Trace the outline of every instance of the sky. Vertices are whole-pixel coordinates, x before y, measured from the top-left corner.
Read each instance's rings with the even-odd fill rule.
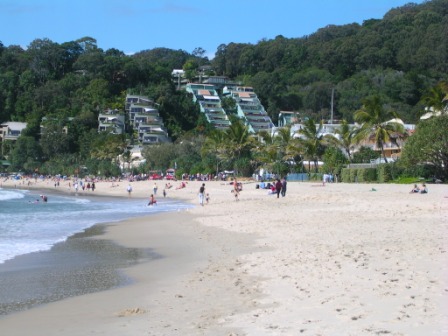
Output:
[[[97,40],[97,46],[104,50],[115,48],[127,54],[157,48],[179,49],[192,53],[195,48],[202,48],[211,60],[220,44],[245,43],[255,44],[264,39],[270,40],[279,35],[289,38],[299,38],[311,34],[328,25],[341,25],[355,22],[361,24],[365,19],[381,19],[389,10],[413,2],[419,4],[424,0],[251,0],[64,0],[0,0],[0,41],[4,46],[17,45],[26,48],[33,40],[47,38],[59,44],[88,36]]]

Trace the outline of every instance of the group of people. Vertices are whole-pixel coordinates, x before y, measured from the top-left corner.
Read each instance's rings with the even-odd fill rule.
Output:
[[[421,187],[417,187],[419,186],[416,184],[413,185],[415,186],[411,189],[410,193],[417,193],[424,194],[428,193],[428,188],[427,190],[426,184],[423,183]]]
[[[81,180],[78,181],[80,182],[76,181],[73,183],[73,187],[76,193],[78,192],[78,191],[80,187],[83,191],[86,189],[89,191],[94,191],[96,187],[94,182],[91,183],[89,182],[86,183]],[[71,184],[69,181],[69,189],[71,188]],[[55,187],[59,185],[60,184],[55,184]]]
[[[275,185],[274,183],[275,191],[278,199],[280,195],[281,194],[283,198],[286,194],[287,184],[286,178],[281,179],[283,180],[277,179]]]
[[[199,191],[199,202],[201,205],[202,206],[204,205],[204,201],[208,204],[210,200],[210,198],[209,193],[206,193],[205,190],[205,183],[203,183],[200,188]]]

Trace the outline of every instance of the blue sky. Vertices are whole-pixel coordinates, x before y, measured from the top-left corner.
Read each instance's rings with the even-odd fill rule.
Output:
[[[302,37],[330,24],[339,25],[356,22],[361,23],[365,20],[373,18],[381,19],[388,10],[412,2],[404,0],[223,0],[31,0],[0,0],[0,40],[5,46],[19,45],[25,48],[35,39],[46,38],[58,43],[68,42],[87,36],[95,38],[99,47],[105,50],[115,48],[129,54],[140,51],[160,47],[191,52],[197,47],[204,48],[211,59],[220,44],[239,43],[249,43],[254,44],[263,39],[272,39],[279,35],[289,38]],[[424,0],[415,0],[414,3],[422,3]]]

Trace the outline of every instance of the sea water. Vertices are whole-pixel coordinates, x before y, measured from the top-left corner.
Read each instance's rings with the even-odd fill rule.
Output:
[[[143,199],[112,198],[53,195],[47,195],[49,202],[43,202],[39,195],[23,190],[0,189],[0,264],[17,256],[29,253],[48,250],[57,243],[64,241],[70,236],[80,232],[96,224],[120,221],[127,218],[143,216],[153,213],[171,211],[176,211],[190,207],[191,205],[174,200],[164,199],[159,201],[157,206],[147,206],[147,201]]]

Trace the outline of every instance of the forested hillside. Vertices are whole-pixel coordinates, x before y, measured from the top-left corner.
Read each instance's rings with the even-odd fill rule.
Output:
[[[99,113],[107,108],[123,110],[126,93],[150,96],[157,103],[162,117],[172,139],[188,136],[207,135],[211,128],[185,91],[177,91],[171,75],[173,69],[184,69],[190,78],[202,65],[212,65],[207,75],[223,75],[247,85],[252,86],[275,124],[280,110],[298,111],[301,116],[319,120],[330,119],[331,92],[334,92],[334,118],[352,122],[356,111],[361,108],[365,99],[375,95],[387,110],[393,110],[407,123],[416,123],[430,100],[441,102],[446,92],[440,90],[439,83],[448,81],[448,0],[432,0],[419,5],[411,3],[405,6],[391,9],[382,19],[371,19],[359,24],[325,27],[308,36],[289,38],[278,36],[272,40],[262,40],[255,44],[223,44],[218,47],[214,59],[209,60],[201,47],[191,53],[163,48],[142,51],[128,56],[118,49],[101,50],[92,36],[59,44],[45,38],[36,38],[26,49],[15,45],[4,46],[0,41],[0,122],[15,121],[26,121],[29,125],[16,145],[2,143],[2,158],[8,155],[14,167],[30,169],[52,161],[54,172],[70,165],[92,165],[91,171],[108,170],[97,166],[104,161],[110,164],[132,139],[132,128],[128,127],[126,137],[118,140],[97,132],[97,118]],[[47,119],[46,134],[41,134],[42,117]],[[61,131],[65,125],[71,130],[66,134]]]
[[[361,99],[372,94],[380,94],[385,103],[390,103],[407,122],[415,122],[421,109],[418,104],[424,92],[448,76],[448,0],[433,0],[420,5],[412,4],[390,10],[382,20],[367,20],[361,25],[327,26],[308,36],[290,39],[279,36],[272,40],[264,40],[254,44],[236,44],[220,45],[212,62],[217,74],[240,80],[247,85],[252,85],[275,122],[279,110],[296,110],[328,119],[331,90],[335,88],[335,111],[340,118],[351,120],[353,112],[360,107]],[[103,50],[97,47],[95,39],[87,37],[59,44],[45,39],[36,38],[25,50],[18,46],[3,46],[0,42],[0,121],[10,120],[35,122],[45,115],[78,116],[95,123],[94,112],[106,107],[122,107],[124,91],[148,95],[163,105],[161,111],[171,132],[177,133],[194,128],[197,116],[184,96],[175,92],[170,76],[172,69],[184,67],[187,63],[196,67],[208,63],[200,49],[193,55],[181,50],[157,49],[142,51],[133,55],[127,55],[116,49]]]
[[[229,43],[218,48],[213,64],[218,74],[240,78],[247,84],[252,85],[274,119],[278,110],[296,110],[314,114],[319,118],[328,118],[331,90],[335,88],[335,109],[340,117],[350,121],[354,111],[360,107],[362,98],[374,94],[380,95],[383,101],[390,104],[407,122],[415,122],[421,109],[418,104],[425,91],[441,80],[448,78],[448,0],[433,0],[420,5],[412,4],[390,10],[382,20],[366,20],[362,25],[352,24],[341,26],[329,26],[320,29],[310,36],[292,39],[277,36],[274,40],[261,41],[255,45]]]

